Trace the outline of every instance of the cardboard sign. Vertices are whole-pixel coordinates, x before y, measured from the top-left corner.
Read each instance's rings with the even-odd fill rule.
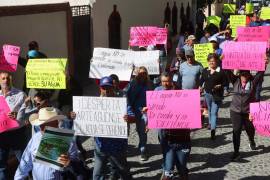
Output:
[[[130,32],[130,36],[129,45],[132,46],[144,46],[162,44],[166,44],[167,42],[167,29],[165,28],[161,28],[149,26],[143,26],[139,27],[131,27]]]
[[[48,89],[66,89],[66,79],[65,70],[67,62],[67,59],[30,59],[27,64],[26,69],[26,82],[27,88]]]
[[[108,76],[112,74],[116,74],[121,81],[129,81],[133,70],[133,66],[137,67],[144,66],[147,68],[149,74],[159,74],[159,65],[158,61],[159,57],[159,51],[134,51],[114,49],[104,48],[94,48],[93,58],[91,59],[89,77],[91,78],[95,78],[99,79],[105,76]]]
[[[239,42],[244,41],[264,42],[267,42],[269,48],[270,31],[270,27],[268,26],[258,26],[256,27],[238,27],[237,30],[237,39]]]
[[[260,17],[261,19],[266,20],[270,19],[270,7],[262,7]]]
[[[224,4],[223,9],[223,13],[224,13],[227,14],[225,13],[230,14],[235,14],[236,6],[235,4]]]
[[[60,129],[50,127],[46,127],[45,131],[43,135],[36,154],[34,161],[48,166],[54,169],[59,170],[63,170],[64,168],[63,164],[58,163],[58,158],[63,154],[67,154],[74,135],[74,130]]]
[[[254,12],[254,7],[252,3],[246,3],[245,9],[245,13],[248,14],[253,14]]]
[[[200,100],[200,94],[199,90],[166,90],[164,91],[147,91],[147,105],[148,109],[147,113],[148,121],[148,127],[152,129],[192,129],[201,128]]]
[[[3,45],[2,52],[0,52],[0,70],[2,70],[11,72],[15,72],[17,69],[18,60],[20,52],[20,47],[11,45]]]
[[[76,118],[74,121],[74,129],[76,135],[89,136],[102,137],[123,138],[128,138],[127,124],[123,118],[127,111],[127,105],[126,98],[108,97],[85,97],[73,96],[73,111],[76,112]]]
[[[209,54],[214,52],[213,46],[212,43],[205,43],[203,44],[194,44],[194,50],[195,56],[195,60],[199,62],[204,66],[202,67],[208,67],[208,65],[207,58]]]
[[[245,70],[264,71],[265,69],[265,56],[266,52],[267,44],[266,42],[225,42],[223,48],[224,46],[223,51],[224,57],[222,61],[222,68],[225,69],[232,69]]]
[[[237,27],[242,26],[244,26],[245,28],[246,24],[246,15],[230,15],[230,26],[232,30],[232,37],[236,37],[236,31]]]
[[[221,18],[218,16],[209,16],[205,19],[207,19],[207,24],[210,25],[208,24],[213,24],[218,27],[220,26]]]
[[[1,133],[14,128],[19,127],[19,125],[17,121],[9,118],[7,115],[10,111],[11,112],[9,107],[4,97],[2,96],[0,96],[0,133]]]
[[[251,115],[253,118],[253,124],[258,134],[265,136],[270,137],[270,102],[260,102],[256,103],[250,103],[250,111]]]

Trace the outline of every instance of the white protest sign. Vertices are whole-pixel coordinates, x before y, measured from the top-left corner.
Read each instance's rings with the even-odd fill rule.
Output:
[[[75,135],[90,136],[101,137],[124,138],[128,138],[127,125],[123,118],[127,111],[127,105],[126,98],[110,97],[91,97],[73,96],[73,110],[76,114],[76,118],[74,121],[74,125]]]
[[[158,61],[159,57],[159,51],[134,51],[114,49],[104,48],[94,48],[93,58],[91,59],[89,77],[91,78],[95,78],[99,79],[105,76],[110,76],[108,75],[114,74],[118,75],[119,79],[122,81],[129,81],[132,72],[133,64],[135,67],[144,66],[148,69],[149,74],[159,74],[159,65]]]

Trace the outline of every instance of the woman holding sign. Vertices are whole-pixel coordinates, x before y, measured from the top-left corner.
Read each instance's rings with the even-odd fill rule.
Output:
[[[208,61],[209,67],[205,68],[202,73],[200,85],[200,89],[203,90],[202,86],[204,85],[205,95],[205,97],[209,113],[209,122],[211,129],[211,139],[214,140],[215,138],[215,133],[217,117],[219,108],[223,98],[223,88],[225,84],[226,86],[226,76],[219,66],[218,67],[219,58],[217,54],[213,53],[212,53],[210,54],[209,54],[207,59]]]

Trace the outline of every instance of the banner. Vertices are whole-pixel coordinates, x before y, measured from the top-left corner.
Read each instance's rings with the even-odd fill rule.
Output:
[[[9,118],[7,115],[10,111],[11,112],[9,107],[4,97],[5,96],[0,96],[0,133],[1,133],[14,128],[19,127],[19,125],[17,121]]]
[[[148,128],[153,129],[192,129],[201,128],[201,124],[200,101],[200,94],[199,90],[167,90],[163,91],[147,91],[147,105],[148,109],[147,113],[148,121]]]
[[[253,14],[254,12],[254,7],[252,3],[246,3],[245,10],[245,14]]]
[[[65,70],[67,62],[67,59],[30,59],[27,64],[26,69],[26,82],[27,88],[46,89],[66,89],[66,79]]]
[[[265,69],[265,56],[266,52],[267,44],[266,42],[225,42],[223,48],[223,53],[224,57],[222,61],[222,68],[225,69],[230,69],[247,70],[264,71]]]
[[[59,170],[63,170],[64,166],[57,161],[58,158],[63,154],[67,154],[74,135],[74,130],[60,129],[50,127],[46,127],[45,131],[43,135],[39,146],[35,157],[34,161],[39,163],[44,164],[54,169]]]
[[[270,19],[270,7],[262,7],[261,10],[260,18],[264,20],[266,20]]]
[[[236,37],[236,31],[237,27],[242,26],[244,26],[245,28],[246,24],[246,15],[230,15],[230,27],[232,30],[232,37]]]
[[[221,18],[218,16],[209,16],[206,18],[207,22],[208,25],[212,23],[213,24],[219,28],[220,26]]]
[[[18,60],[20,52],[20,47],[11,45],[3,45],[2,52],[0,52],[0,70],[2,70],[11,72],[15,72],[17,69]]]
[[[270,102],[268,102],[264,101],[266,102],[250,103],[250,113],[253,119],[253,124],[258,134],[265,136],[270,137]]]
[[[130,36],[129,45],[132,46],[144,46],[162,44],[166,44],[167,42],[167,30],[166,28],[162,28],[147,26],[143,26],[139,27],[131,27],[130,30]]]
[[[238,27],[237,30],[237,40],[240,41],[245,41],[262,42],[267,42],[268,47],[269,47],[270,31],[270,26],[259,26],[255,27]]]
[[[73,96],[73,110],[76,114],[76,118],[74,121],[74,129],[76,135],[89,136],[101,137],[122,138],[128,138],[127,124],[123,118],[127,113],[127,105],[126,98],[114,97],[85,97]]]
[[[194,44],[194,50],[195,56],[195,60],[199,62],[204,66],[202,67],[208,67],[208,63],[207,58],[209,54],[214,52],[214,51],[212,43],[205,43],[203,44]]]
[[[223,9],[223,13],[231,14],[235,14],[236,9],[236,5],[234,4],[224,4]]]
[[[159,74],[159,65],[158,61],[159,57],[159,51],[136,51],[124,50],[104,48],[94,48],[93,58],[91,59],[89,77],[94,78],[100,79],[105,76],[108,76],[112,74],[116,74],[119,77],[120,81],[129,81],[132,73],[133,67],[145,66],[148,70],[148,73],[152,75],[155,74]]]

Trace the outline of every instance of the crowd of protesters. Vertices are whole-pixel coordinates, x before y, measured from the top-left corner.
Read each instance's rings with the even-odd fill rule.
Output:
[[[236,162],[240,157],[239,149],[241,132],[243,125],[248,135],[251,151],[257,148],[254,140],[255,130],[249,111],[249,103],[260,101],[260,94],[263,81],[264,72],[222,70],[223,44],[227,41],[237,41],[237,37],[232,39],[230,26],[218,32],[213,31],[210,24],[204,30],[204,36],[199,39],[194,35],[184,29],[180,34],[175,57],[168,61],[169,65],[156,77],[149,77],[147,67],[140,67],[135,69],[134,76],[124,89],[120,89],[118,76],[114,74],[99,79],[100,97],[127,97],[127,111],[122,120],[128,123],[135,123],[139,140],[138,149],[141,161],[147,161],[151,150],[147,146],[147,117],[146,92],[150,90],[158,91],[199,89],[204,98],[203,103],[207,110],[209,134],[210,140],[215,141],[219,109],[225,96],[232,94],[232,101],[230,107],[230,115],[233,131],[233,150],[231,160]],[[94,168],[92,173],[85,165],[86,151],[82,145],[81,136],[76,136],[70,146],[68,153],[60,155],[59,162],[65,167],[64,171],[59,171],[34,161],[35,155],[43,133],[45,126],[67,129],[72,129],[77,116],[72,110],[72,96],[82,95],[82,90],[77,87],[75,80],[69,79],[68,89],[58,92],[58,99],[53,98],[55,92],[51,90],[26,89],[20,90],[12,87],[12,75],[7,72],[0,72],[0,96],[4,97],[11,110],[7,117],[18,120],[20,127],[0,133],[0,180],[8,180],[8,161],[12,152],[20,162],[13,178],[17,180],[29,178],[36,180],[63,179],[92,179],[97,180],[108,179],[112,180],[120,178],[126,180],[133,179],[127,159],[128,139],[95,137]],[[163,173],[161,179],[166,180],[172,179],[177,171],[179,178],[184,180],[188,179],[188,170],[187,165],[191,150],[191,129],[158,129],[158,138],[163,158],[161,166]],[[204,68],[194,57],[194,43],[212,43],[214,51],[207,56],[208,67]],[[34,41],[29,43],[29,49],[26,59],[41,58],[48,58],[45,54],[39,51],[38,43]],[[258,26],[269,25],[267,21],[261,21],[255,12],[248,20],[250,26]],[[52,114],[46,118],[41,121],[40,117],[45,114]],[[266,51],[265,62],[268,63],[268,55]],[[158,78],[160,83],[152,82]],[[139,49],[146,50],[146,46]]]

